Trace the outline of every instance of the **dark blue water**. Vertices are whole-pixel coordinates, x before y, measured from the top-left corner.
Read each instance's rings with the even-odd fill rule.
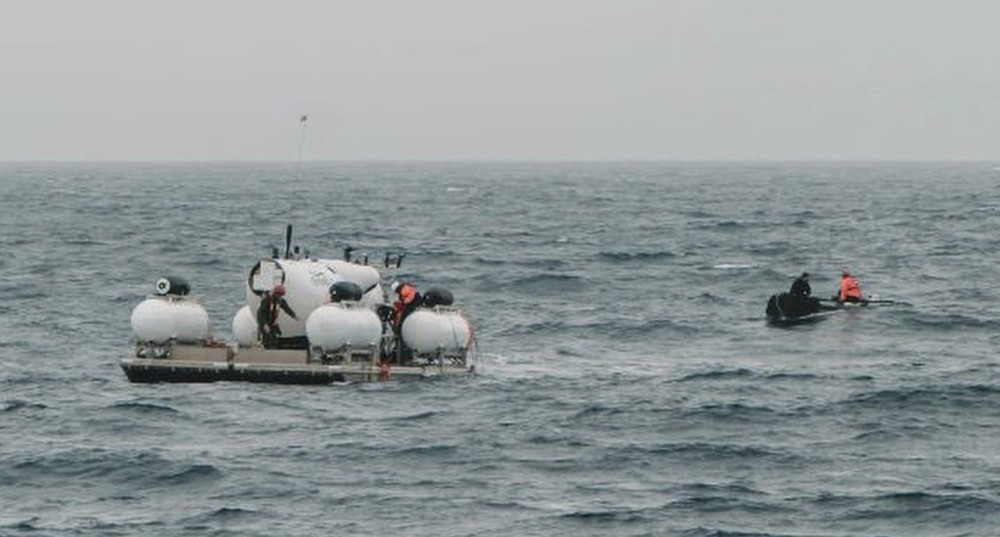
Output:
[[[1000,272],[1000,169],[993,163],[889,164],[685,164],[335,163],[295,166],[280,164],[37,164],[0,166],[0,536],[255,535],[565,536],[714,536],[997,535],[1000,530]],[[217,336],[228,337],[247,269],[272,245],[281,245],[287,223],[295,224],[297,242],[332,257],[348,244],[379,258],[386,250],[408,252],[400,277],[449,287],[477,325],[482,375],[472,379],[304,387],[248,384],[132,385],[117,366],[130,352],[130,311],[165,273],[186,276],[209,310]],[[844,266],[858,274],[864,290],[898,304],[841,313],[818,323],[778,329],[763,322],[765,300],[808,269],[817,295],[832,295]]]

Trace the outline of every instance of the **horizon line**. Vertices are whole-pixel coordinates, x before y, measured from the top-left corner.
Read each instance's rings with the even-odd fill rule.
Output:
[[[543,158],[517,157],[462,157],[458,158],[440,157],[358,158],[319,158],[298,160],[285,158],[214,158],[189,157],[107,158],[40,157],[17,159],[0,158],[0,163],[7,164],[61,163],[229,163],[297,164],[338,163],[981,163],[998,162],[1000,158],[977,157],[973,158],[959,157],[916,158],[866,157],[842,158],[748,158],[728,157],[708,158],[704,157],[686,158],[632,158],[628,157],[588,158],[547,157]]]

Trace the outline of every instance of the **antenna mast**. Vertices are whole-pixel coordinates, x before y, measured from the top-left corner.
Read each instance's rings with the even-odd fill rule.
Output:
[[[298,179],[300,173],[302,157],[304,147],[306,128],[308,116],[304,114],[300,118],[300,134],[297,154],[296,171],[296,179]]]

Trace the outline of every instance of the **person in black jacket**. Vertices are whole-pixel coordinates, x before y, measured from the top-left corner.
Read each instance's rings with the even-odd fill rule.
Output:
[[[810,275],[808,272],[804,272],[792,284],[789,293],[795,296],[806,298],[811,297],[811,287],[808,282]]]

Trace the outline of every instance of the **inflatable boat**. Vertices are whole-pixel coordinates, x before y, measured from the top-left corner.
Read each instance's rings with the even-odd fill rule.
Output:
[[[786,293],[771,295],[765,309],[765,315],[770,323],[779,325],[798,324],[813,322],[820,320],[832,313],[845,308],[843,303],[831,301],[823,301],[815,297],[808,297]]]
[[[445,288],[429,287],[401,319],[390,303],[380,270],[363,260],[351,260],[349,248],[342,259],[325,259],[293,254],[286,245],[285,255],[261,259],[250,268],[245,281],[245,303],[232,318],[232,342],[212,337],[209,317],[200,299],[191,294],[191,286],[182,278],[164,277],[156,281],[155,293],[135,306],[130,319],[135,342],[132,356],[121,361],[123,371],[131,382],[197,382],[238,381],[311,384],[470,375],[476,372],[476,349],[473,325]],[[283,301],[274,323],[266,331],[258,321],[264,299]],[[403,257],[386,255],[384,264],[387,269],[394,258],[397,269]]]
[[[770,296],[765,309],[765,314],[769,323],[779,325],[785,325],[802,324],[822,320],[832,314],[840,311],[897,304],[896,300],[886,300],[873,296],[869,296],[858,302],[841,302],[835,297],[828,299],[822,299],[814,297],[805,297],[788,293],[781,293]]]

